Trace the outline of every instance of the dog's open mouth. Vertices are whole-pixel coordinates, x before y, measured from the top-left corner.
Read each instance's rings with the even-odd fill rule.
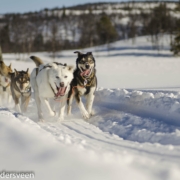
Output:
[[[8,83],[8,78],[5,77],[5,82]]]
[[[79,75],[84,76],[86,76],[87,77],[91,75],[92,69],[92,68],[87,69],[83,69],[81,66],[80,70],[81,68],[81,74]]]
[[[66,92],[67,87],[57,87],[57,86],[56,84],[57,92],[55,95],[55,97],[57,97],[64,96]]]

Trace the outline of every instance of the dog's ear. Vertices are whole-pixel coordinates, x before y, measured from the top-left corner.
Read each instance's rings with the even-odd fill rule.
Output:
[[[26,73],[28,74],[29,73],[29,69],[28,67]]]
[[[0,61],[0,66],[1,68],[5,68],[6,67],[4,61]]]
[[[14,68],[15,74],[16,75],[18,75],[18,71],[15,69]]]
[[[78,51],[73,52],[78,54],[78,58],[81,54],[82,56],[82,53]]]
[[[73,72],[74,70],[74,66],[70,66],[72,65],[68,66],[65,67],[67,67],[69,71]]]
[[[9,72],[8,74],[10,77],[11,79],[15,74],[15,72]]]
[[[85,54],[89,55],[92,55],[92,52],[88,52]]]
[[[11,64],[12,65],[10,62],[9,68],[11,68]]]

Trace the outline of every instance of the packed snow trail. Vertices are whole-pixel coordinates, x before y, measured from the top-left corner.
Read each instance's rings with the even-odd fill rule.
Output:
[[[95,113],[87,122],[81,118],[80,112],[75,103],[73,106],[73,115],[69,117],[66,116],[64,121],[60,122],[56,122],[56,117],[52,118],[46,116],[44,123],[37,122],[37,111],[34,99],[31,99],[27,113],[23,115],[7,108],[0,108],[1,137],[0,138],[2,146],[1,152],[3,165],[3,169],[10,168],[16,170],[15,161],[22,167],[23,162],[29,164],[23,166],[23,170],[32,169],[36,172],[38,179],[48,179],[51,177],[67,179],[81,179],[85,178],[102,180],[117,179],[121,178],[127,180],[131,179],[134,177],[145,180],[159,180],[163,179],[168,180],[179,180],[180,174],[179,170],[180,166],[180,130],[178,119],[171,121],[170,117],[165,120],[151,117],[156,117],[156,112],[149,118],[142,116],[137,116],[137,113],[132,114],[128,112],[135,112],[130,108],[137,104],[142,108],[144,112],[155,105],[157,110],[164,114],[180,113],[179,108],[179,93],[175,92],[151,92],[104,89],[101,89],[96,92],[96,97],[93,108]],[[8,155],[11,151],[12,148],[14,152],[7,160]],[[129,106],[126,110],[123,106]],[[68,173],[72,174],[66,178]],[[51,167],[57,167],[52,169]]]
[[[173,145],[177,146],[180,145],[180,118],[180,96],[178,92],[168,92],[168,93],[158,91],[152,92],[135,91],[119,90],[118,89],[112,90],[105,89],[101,89],[96,92],[96,96],[94,104],[94,115],[87,122],[94,125],[98,128],[107,133],[114,134],[126,140],[136,141],[142,143],[142,142],[159,143],[165,145]],[[74,118],[76,119],[75,122],[81,120],[80,112],[75,103],[74,104],[73,109],[73,113],[72,117],[65,117],[65,119],[62,123],[70,121],[72,123]],[[37,121],[36,113],[30,113],[36,111],[36,106],[33,100],[30,105],[28,116],[35,121]],[[56,118],[47,118],[49,122],[55,122]],[[58,105],[58,102],[55,103]]]
[[[102,153],[100,152],[108,153],[108,152],[112,154],[113,155],[117,155],[123,151],[124,150],[135,153],[138,155],[142,153],[147,155],[147,154],[153,157],[159,158],[161,159],[162,158],[171,161],[175,161],[179,162],[180,160],[180,148],[177,148],[173,154],[172,153],[172,146],[167,146],[163,152],[162,149],[163,146],[159,146],[155,147],[149,143],[142,146],[139,144],[135,142],[136,146],[132,143],[127,142],[115,135],[111,135],[103,132],[96,127],[82,120],[76,119],[71,119],[73,120],[65,121],[62,123],[40,123],[40,126],[47,131],[54,135],[57,139],[59,141],[64,144],[71,144],[77,146],[79,146],[79,148],[93,150],[91,151]]]

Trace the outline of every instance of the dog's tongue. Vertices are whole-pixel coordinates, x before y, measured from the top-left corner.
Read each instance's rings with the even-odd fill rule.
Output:
[[[5,78],[5,82],[8,82],[8,80],[9,79]]]
[[[60,87],[56,95],[58,97],[59,96],[63,96],[65,94],[66,88],[67,87]]]
[[[90,69],[86,69],[85,71],[81,72],[81,76],[88,76],[90,72]]]

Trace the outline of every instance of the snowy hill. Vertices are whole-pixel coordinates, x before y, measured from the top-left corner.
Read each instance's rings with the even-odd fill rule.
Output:
[[[46,122],[42,123],[37,123],[37,111],[33,95],[29,105],[28,112],[22,115],[15,112],[11,103],[8,107],[0,107],[0,139],[1,145],[0,152],[1,170],[10,171],[30,171],[35,173],[35,179],[50,179],[57,180],[59,179],[74,180],[95,179],[102,180],[119,179],[128,180],[133,179],[152,180],[179,180],[180,174],[179,170],[180,166],[180,88],[179,75],[180,59],[173,57],[168,49],[169,49],[164,40],[163,51],[159,52],[152,49],[151,43],[147,42],[147,37],[136,38],[136,46],[132,45],[132,41],[119,41],[108,46],[102,46],[81,50],[85,52],[92,51],[96,60],[98,83],[94,105],[94,116],[87,121],[83,120],[75,103],[73,106],[73,115],[65,118],[64,122],[56,122],[56,118],[49,118],[47,114]],[[7,64],[11,61],[13,67],[19,70],[25,69],[28,67],[32,70],[35,66],[28,57],[25,61],[16,61],[15,54],[4,54],[4,60]],[[71,49],[57,54],[57,61],[69,64],[75,65],[76,56]],[[49,52],[31,54],[41,57],[46,62],[52,61]]]

